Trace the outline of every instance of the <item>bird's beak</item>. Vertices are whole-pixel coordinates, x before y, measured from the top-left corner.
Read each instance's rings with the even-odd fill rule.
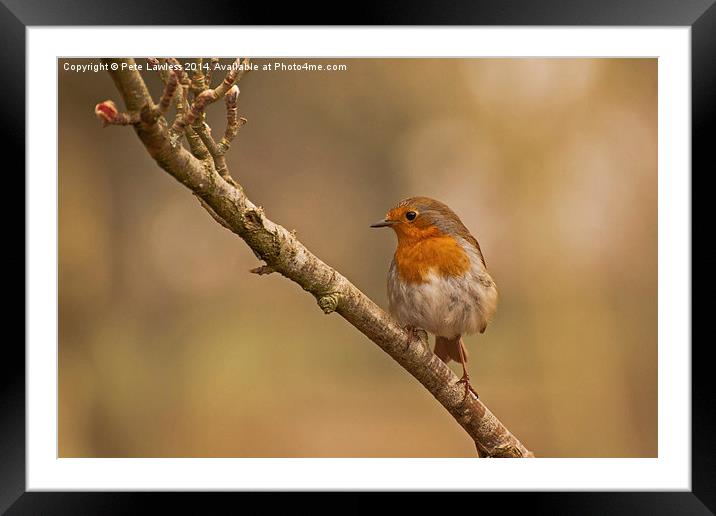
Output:
[[[386,227],[394,225],[397,221],[386,219],[384,219],[370,225],[371,228],[375,228]]]

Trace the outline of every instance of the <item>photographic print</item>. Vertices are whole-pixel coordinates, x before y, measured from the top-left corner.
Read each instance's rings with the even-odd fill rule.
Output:
[[[658,59],[649,58],[219,58],[214,57],[58,58],[59,349],[58,457],[657,457],[657,118]]]

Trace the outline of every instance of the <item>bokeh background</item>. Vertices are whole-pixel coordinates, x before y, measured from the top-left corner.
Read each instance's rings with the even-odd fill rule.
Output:
[[[468,337],[473,381],[487,405],[528,447],[541,457],[652,457],[657,455],[657,60],[653,59],[340,59],[315,61],[349,65],[346,72],[251,72],[241,80],[240,113],[248,119],[227,158],[235,176],[272,219],[295,231],[307,246],[385,308],[386,274],[396,241],[391,232],[367,227],[401,198],[428,195],[449,203],[479,240],[501,295],[497,315],[485,335]],[[64,457],[473,457],[475,448],[460,427],[422,387],[368,339],[336,315],[324,316],[311,296],[279,275],[259,277],[247,272],[259,263],[243,241],[214,222],[191,194],[156,166],[129,127],[101,128],[93,113],[95,103],[111,98],[123,105],[108,74],[66,72],[59,60],[59,452]],[[224,132],[223,102],[208,111],[215,134]],[[155,99],[161,90],[159,78],[144,72]]]

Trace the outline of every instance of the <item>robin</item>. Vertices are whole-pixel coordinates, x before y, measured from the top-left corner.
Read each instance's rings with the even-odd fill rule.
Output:
[[[411,332],[423,330],[436,335],[434,353],[447,364],[451,360],[462,363],[463,373],[460,383],[465,384],[465,396],[470,391],[477,395],[471,385],[467,367],[467,353],[461,336],[479,331],[484,332],[496,309],[498,295],[495,283],[487,271],[486,263],[478,243],[454,212],[444,203],[425,197],[412,197],[402,201],[387,213],[386,218],[370,226],[375,228],[390,227],[396,232],[397,246],[388,274],[388,288],[389,310],[394,317]]]

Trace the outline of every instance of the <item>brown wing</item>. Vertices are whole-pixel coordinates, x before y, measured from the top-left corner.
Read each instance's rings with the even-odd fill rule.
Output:
[[[487,268],[485,259],[482,252],[479,244],[476,238],[474,237],[466,230],[466,235],[463,237],[467,240],[476,248],[484,266]]]

